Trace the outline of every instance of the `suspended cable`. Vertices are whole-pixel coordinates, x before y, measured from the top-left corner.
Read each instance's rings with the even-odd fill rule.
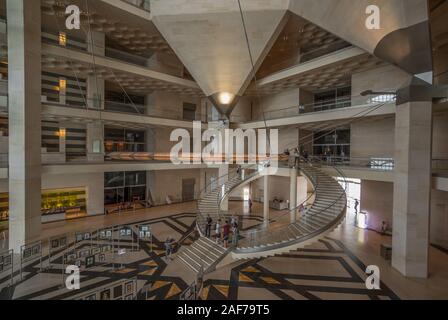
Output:
[[[256,74],[255,66],[251,48],[248,34],[246,26],[246,22],[244,16],[243,11],[240,0],[237,0],[241,17],[245,37],[248,51],[251,64],[251,75],[253,76],[256,94],[255,95],[257,98],[259,107],[260,107],[262,112],[264,124],[264,127],[266,131],[267,143],[268,143],[269,155],[271,152],[271,143],[269,134],[267,132],[267,123],[265,115],[264,107],[261,103],[261,100],[260,95],[258,89],[258,82]]]

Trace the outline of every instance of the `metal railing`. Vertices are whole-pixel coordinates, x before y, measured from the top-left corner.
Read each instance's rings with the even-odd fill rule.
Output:
[[[335,99],[305,104],[301,104],[289,107],[272,110],[264,112],[264,118],[267,120],[274,120],[299,116],[306,114],[316,113],[348,108],[361,107],[372,107],[380,104],[395,103],[395,95],[390,95],[381,97],[381,101],[376,101],[380,97],[377,95],[364,96],[358,95],[353,96],[346,96]],[[232,123],[237,123],[261,121],[262,117],[257,115],[256,119],[248,120],[243,116],[239,115],[229,117]]]
[[[341,186],[339,190],[335,192],[333,201],[322,209],[316,210],[314,205],[309,208],[298,218],[296,223],[292,223],[289,219],[279,223],[274,226],[267,226],[263,229],[250,232],[245,235],[245,239],[239,241],[238,248],[234,251],[237,253],[250,253],[264,251],[273,248],[279,248],[293,242],[300,242],[312,238],[329,229],[333,224],[341,219],[345,215],[346,201],[346,192]],[[316,161],[313,162],[302,159],[300,167],[301,171],[312,183],[315,191],[321,187],[320,180],[315,171],[306,169],[316,167]],[[293,224],[297,224],[309,228],[309,232],[302,235],[298,238],[293,235],[289,228]],[[333,220],[326,222],[321,222],[316,225],[316,221],[312,220],[314,217],[318,217],[322,214],[328,216],[332,216]],[[291,210],[283,216],[282,220],[286,218],[290,218],[291,213],[298,214],[300,206]],[[343,173],[336,168],[339,175],[345,180]],[[315,198],[314,203],[319,201],[318,195],[314,194]],[[339,184],[334,180],[334,186]]]
[[[313,156],[314,159],[323,165],[345,167],[349,167],[364,168],[372,170],[385,171],[390,171],[394,170],[395,166],[395,162],[393,158],[389,158],[373,157],[370,158],[356,157],[334,156],[332,155],[320,155],[316,156]]]
[[[230,169],[227,174],[218,177],[214,180],[206,185],[199,193],[197,225],[201,235],[205,235],[206,231],[207,219],[209,215],[213,218],[223,220],[231,216],[226,213],[221,211],[221,203],[231,190],[228,186],[234,182],[243,182],[242,177],[246,179],[251,178],[259,173],[259,165],[252,165],[245,168],[239,174],[237,168]],[[211,208],[208,204],[213,205],[214,213],[207,212],[205,208]]]
[[[42,104],[50,106],[58,106],[77,109],[82,109],[91,111],[108,112],[112,112],[121,114],[138,115],[163,119],[186,121],[194,121],[191,119],[184,119],[181,110],[177,113],[169,112],[164,108],[151,105],[145,105],[128,102],[121,102],[112,100],[96,99],[89,99],[84,96],[81,103],[75,104],[70,104],[70,102],[62,103],[58,101],[42,101]],[[201,121],[202,117],[201,113],[197,112],[196,114],[195,121]],[[62,94],[61,97],[61,101],[66,100]]]

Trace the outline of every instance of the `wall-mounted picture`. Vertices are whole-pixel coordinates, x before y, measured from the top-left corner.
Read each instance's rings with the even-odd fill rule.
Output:
[[[3,264],[5,267],[11,264],[12,262],[12,256],[10,255],[6,255],[8,256],[4,256],[3,259]]]
[[[132,281],[125,283],[125,294],[129,294],[133,293],[133,289],[134,285],[133,281]]]
[[[80,250],[78,253],[78,257],[80,258],[84,258],[90,255],[90,250],[88,249],[84,249],[86,250]]]
[[[37,245],[35,245],[32,249],[32,253],[33,255],[37,255],[41,253],[41,245],[39,244]]]
[[[101,239],[105,239],[106,237],[106,231],[105,230],[101,230],[99,233],[99,238]]]
[[[86,267],[86,268],[90,268],[94,266],[95,264],[95,256],[93,255],[94,256],[90,256],[86,258],[86,263],[85,261]]]
[[[107,238],[111,238],[112,236],[112,230],[107,230],[106,232],[106,236]]]
[[[100,293],[100,300],[110,300],[111,298],[110,288],[105,290]]]
[[[26,259],[31,257],[32,253],[32,249],[30,248],[26,248],[23,252],[22,257],[23,255],[23,259]]]
[[[71,262],[75,260],[76,260],[77,257],[76,254],[68,254],[66,257],[66,262]]]
[[[91,234],[89,233],[84,233],[84,240],[90,240],[91,236]]]
[[[54,239],[56,240],[52,240],[51,243],[51,248],[54,249],[58,248],[60,244],[58,239]]]
[[[62,237],[61,239],[60,237],[59,244],[61,247],[65,247],[67,243],[67,237]]]
[[[102,263],[106,262],[106,255],[104,254],[99,254],[98,259],[99,262]]]
[[[78,242],[76,243],[83,241],[83,234],[76,234],[75,237],[75,242]]]
[[[92,251],[92,255],[95,255],[101,253],[101,248],[99,247],[95,247],[97,248],[93,248]]]

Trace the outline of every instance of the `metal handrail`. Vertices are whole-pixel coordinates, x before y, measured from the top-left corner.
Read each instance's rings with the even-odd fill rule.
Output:
[[[359,167],[361,168],[366,167],[373,170],[380,170],[389,171],[394,169],[395,165],[395,160],[392,158],[370,157],[372,158],[362,157],[347,157],[343,156],[323,155],[313,156],[314,159],[319,159],[322,165],[327,165],[343,167],[345,166],[354,167]]]
[[[374,106],[380,104],[386,104],[395,102],[391,95],[390,101],[385,101],[379,102],[371,100],[378,95],[361,96],[363,95],[355,95],[351,96],[339,97],[343,101],[331,100],[301,104],[287,107],[264,112],[266,120],[273,120],[297,116],[305,114],[322,112],[326,112],[338,109],[367,107]],[[362,104],[358,103],[354,104],[352,100],[356,98],[361,98],[366,99],[366,103]],[[231,116],[233,122],[237,122],[239,117],[244,117],[242,116]],[[252,119],[244,122],[250,123],[252,122],[263,121],[260,119],[256,120]],[[333,107],[323,110],[317,110],[325,107]],[[283,113],[281,115],[277,116],[274,115],[279,113]]]
[[[282,235],[287,234],[287,229],[291,224],[290,222],[289,224],[277,227],[273,229],[267,229],[254,232],[251,236],[252,239],[248,240],[250,245],[245,247],[239,246],[236,250],[236,252],[241,253],[249,251],[254,252],[266,250],[266,247],[260,247],[267,244],[262,240],[275,239],[274,235],[278,233]],[[335,216],[335,220],[339,220],[342,213],[345,213],[346,203],[346,199],[343,203],[339,203],[345,199],[346,191],[341,188],[343,190],[336,200],[326,207],[317,212],[312,214],[308,214],[309,210],[299,219],[307,223],[308,218],[318,215],[337,205],[341,205],[342,207],[340,215]],[[318,188],[317,179],[309,172],[302,170],[302,172],[313,182],[317,184],[314,186],[315,190]],[[317,234],[321,232],[327,228],[328,224],[310,234]],[[309,165],[314,166],[309,161],[302,158],[301,160]],[[340,175],[345,179],[344,175],[339,169],[335,168]]]
[[[227,183],[232,181],[237,178],[239,178],[237,171],[237,169],[233,168],[228,173],[218,177],[216,181],[208,183],[205,188],[201,190],[199,194],[198,209],[198,215],[197,224],[199,231],[202,235],[205,234],[205,222],[207,217],[203,214],[208,215],[207,211],[203,213],[199,207],[201,200],[205,198],[209,186],[217,182],[218,180],[218,183],[216,187],[208,192],[209,193],[220,190],[216,200],[216,207],[218,214],[218,219],[224,219],[225,215],[222,214],[221,205],[225,198],[234,188],[229,189],[222,192],[222,188],[226,186]],[[240,170],[250,170],[259,166],[257,165],[251,165],[243,169]],[[225,183],[219,183],[220,179],[226,179]],[[257,172],[252,175],[259,174]]]
[[[293,208],[277,217],[275,220],[276,223],[282,220],[286,217],[286,218],[290,219],[290,218],[292,211],[296,211],[295,213],[297,216],[297,210],[298,210],[303,207],[306,213],[310,209],[306,208],[305,209],[305,204],[314,196],[316,195],[316,190],[313,185],[313,191],[307,198],[294,208]],[[268,226],[267,226],[263,224],[260,228],[254,228],[244,232],[239,233],[245,236],[251,236],[251,234],[267,229]],[[307,177],[311,180],[313,178],[309,177]]]

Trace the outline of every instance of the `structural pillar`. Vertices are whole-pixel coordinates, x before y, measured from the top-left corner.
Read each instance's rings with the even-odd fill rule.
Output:
[[[224,164],[219,166],[219,174],[218,172],[219,180],[219,185],[221,185],[227,182],[228,181],[228,177],[229,167],[227,164]],[[228,196],[221,204],[221,210],[226,211],[230,210],[229,209],[228,200]],[[222,190],[222,192],[225,192],[225,190]]]
[[[296,217],[296,210],[292,210],[297,207],[297,176],[298,178],[297,170],[299,169],[293,168],[290,171],[290,216],[291,214],[290,219],[291,223],[295,223],[297,218]]]
[[[264,186],[263,191],[263,222],[266,227],[269,223],[270,204],[269,195],[269,176],[267,175],[266,174],[263,178],[263,182]]]
[[[41,14],[40,1],[18,0],[7,0],[8,57],[8,64],[9,84],[8,88],[9,98],[9,248],[19,255],[21,246],[38,238],[41,231]]]
[[[402,100],[399,95],[396,111],[395,150],[394,192],[393,217],[392,266],[406,276],[411,277],[426,278],[428,274],[429,224],[430,212],[431,168],[432,134],[432,103],[429,97],[426,102],[418,92],[422,86],[420,82],[418,86],[412,85],[405,89],[408,99]],[[413,102],[414,97],[419,100]]]

